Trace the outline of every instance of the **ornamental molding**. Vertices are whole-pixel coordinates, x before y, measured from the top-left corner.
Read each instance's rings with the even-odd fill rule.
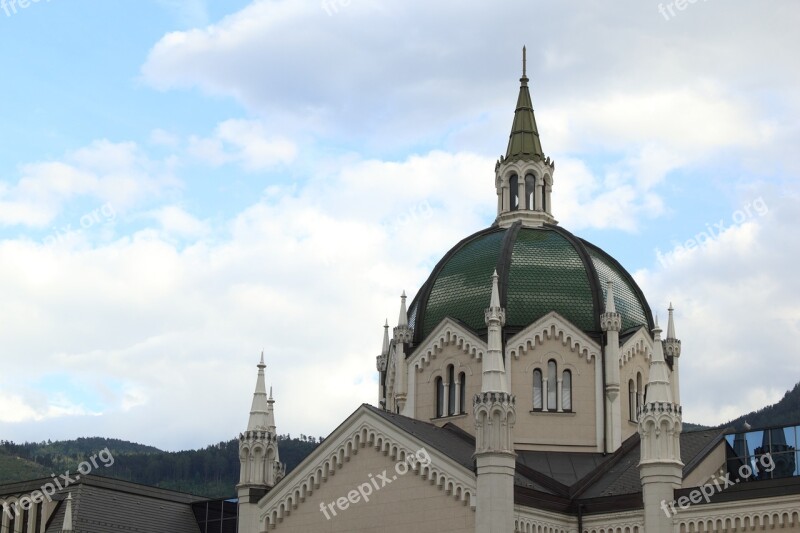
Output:
[[[477,482],[475,474],[441,453],[410,436],[365,406],[361,406],[330,436],[323,441],[301,464],[285,477],[257,504],[260,527],[262,531],[276,528],[316,490],[364,448],[369,446],[398,462],[404,461],[424,447],[431,459],[430,464],[422,466],[417,460],[408,472],[418,476],[474,510],[476,505]]]
[[[778,529],[793,530],[792,528],[800,528],[800,503],[795,495],[768,498],[741,500],[728,502],[694,505],[684,511],[679,511],[674,524],[683,532],[691,533],[703,531],[770,531]]]
[[[446,316],[412,353],[409,359],[409,366],[414,368],[421,373],[426,367],[430,365],[432,360],[437,358],[446,346],[454,346],[477,361],[481,361],[488,345],[469,330]]]
[[[633,360],[638,355],[642,355],[647,362],[652,358],[653,340],[644,327],[640,327],[638,331],[629,338],[623,344],[620,349],[620,368],[624,367],[628,362]]]
[[[577,327],[556,312],[551,312],[538,320],[507,341],[506,351],[514,358],[519,359],[521,355],[526,355],[530,351],[534,351],[547,340],[560,340],[563,346],[567,346],[573,352],[577,352],[580,357],[584,357],[587,363],[591,363],[593,359],[599,360],[601,347]]]

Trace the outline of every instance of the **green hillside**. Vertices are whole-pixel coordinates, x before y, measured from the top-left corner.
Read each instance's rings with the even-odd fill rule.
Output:
[[[64,441],[18,444],[11,442],[0,442],[0,484],[48,476],[53,473],[75,472],[79,464],[106,447],[110,450],[113,462],[107,457],[101,456],[96,460],[98,467],[92,474],[111,477],[215,498],[230,497],[238,480],[239,472],[238,441],[234,439],[209,446],[203,449],[174,452],[165,452],[153,447],[119,440],[95,437]],[[299,439],[287,435],[279,437],[281,461],[285,463],[288,471],[296,466],[323,440],[302,435]]]
[[[120,440],[95,437],[65,441],[18,444],[0,440],[0,484],[48,476],[52,473],[74,472],[78,464],[107,447],[115,459],[107,468],[101,461],[95,474],[216,498],[231,497],[239,474],[238,441],[234,439],[212,445],[202,449],[176,452],[165,452],[153,447]],[[754,427],[795,424],[800,423],[800,382],[777,403],[733,420],[723,426],[741,429],[746,421]],[[299,439],[283,434],[279,439],[281,461],[287,464],[287,473],[298,465],[323,439],[301,435]],[[686,422],[683,427],[687,431],[704,427]]]
[[[800,382],[792,390],[787,392],[781,400],[777,403],[749,413],[731,421],[724,426],[733,427],[738,430],[743,429],[746,421],[751,426],[755,428],[759,427],[774,426],[795,425],[800,424]]]

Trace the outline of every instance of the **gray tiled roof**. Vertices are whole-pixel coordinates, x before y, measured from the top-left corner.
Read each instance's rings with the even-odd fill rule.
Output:
[[[97,476],[86,476],[56,495],[54,499],[60,501],[56,511],[47,524],[46,533],[61,533],[65,509],[64,500],[68,492],[72,494],[73,523],[75,533],[115,533],[119,532],[140,533],[166,532],[175,533],[200,533],[190,503],[206,499],[188,494]],[[0,487],[0,494],[22,494],[32,492],[51,480],[46,478],[20,483],[11,484]]]

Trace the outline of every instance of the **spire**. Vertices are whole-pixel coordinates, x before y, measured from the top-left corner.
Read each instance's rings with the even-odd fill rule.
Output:
[[[645,403],[662,402],[672,404],[673,400],[672,388],[669,379],[669,369],[665,361],[661,336],[662,330],[658,323],[657,316],[653,331],[654,335],[653,350],[653,354],[650,362],[647,395],[645,399]]]
[[[615,304],[613,288],[613,282],[609,280],[607,283],[608,290],[607,291],[605,313],[617,313],[616,309]]]
[[[526,48],[523,46],[523,73],[520,79],[521,84],[513,123],[505,159],[542,160],[544,156],[534,115],[528,84],[528,79],[526,71]]]
[[[490,308],[495,308],[499,309],[500,307],[499,289],[498,284],[499,277],[495,268],[492,277],[492,288],[490,300]]]
[[[390,347],[389,329],[388,320],[387,318],[384,327],[384,334],[382,348],[382,355],[388,355]]]
[[[674,318],[673,314],[674,310],[672,303],[670,301],[670,305],[668,310],[669,316],[668,321],[667,336],[667,340],[672,340],[677,338],[675,333]]]
[[[258,374],[256,388],[254,393],[247,430],[249,431],[258,430],[268,430],[269,424],[270,406],[267,397],[265,382],[265,375],[264,370],[266,366],[264,362],[264,355],[262,350],[260,362],[257,366],[258,370]]]
[[[406,299],[407,297],[405,291],[403,291],[401,297],[401,306],[399,314],[398,323],[398,327],[403,327],[408,326],[408,321],[406,305]]]
[[[270,386],[269,392],[269,396],[267,402],[268,407],[266,420],[267,428],[271,433],[275,433],[276,426],[274,416],[274,402],[272,391],[272,386]]]
[[[502,327],[505,322],[505,311],[500,305],[498,281],[498,275],[495,269],[492,278],[492,287],[489,307],[485,311],[485,322],[487,326],[487,339],[488,349],[483,361],[482,378],[482,392],[509,392],[505,372],[502,350]]]
[[[72,533],[73,531],[72,501],[71,491],[67,497],[65,501],[66,506],[62,528],[62,533]]]

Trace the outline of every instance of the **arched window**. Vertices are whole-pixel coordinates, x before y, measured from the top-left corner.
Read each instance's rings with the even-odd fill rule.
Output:
[[[543,410],[543,386],[542,373],[540,369],[535,369],[533,373],[533,410]]]
[[[525,178],[526,192],[527,202],[527,207],[530,211],[535,209],[535,200],[536,180],[535,176],[531,174],[527,174]]]
[[[435,380],[435,417],[442,417],[444,413],[443,414],[444,396],[444,388],[443,381],[441,377],[437,377]]]
[[[547,187],[547,183],[546,180],[541,190],[542,197],[542,201],[541,203],[542,207],[542,211],[546,212],[548,211],[547,200],[547,193],[546,191]]]
[[[517,210],[519,206],[518,185],[518,176],[515,174],[511,176],[509,181],[510,193],[510,210]]]
[[[460,391],[459,389],[460,401],[460,410],[459,414],[463,414],[466,413],[466,374],[462,371],[459,375],[459,383]]]
[[[629,420],[633,421],[637,421],[636,414],[636,406],[637,402],[634,382],[631,378],[629,381]]]
[[[572,389],[572,375],[570,370],[565,370],[562,375],[562,382],[561,386],[562,390],[562,411],[571,411],[572,409],[571,395]]]
[[[448,408],[447,413],[449,417],[455,414],[456,393],[455,374],[453,365],[448,365],[447,369],[448,383]]]
[[[642,383],[642,376],[641,372],[637,372],[636,390],[637,394],[636,399],[636,413],[638,414],[642,406],[643,402],[643,393],[644,391]],[[638,421],[638,415],[636,419]]]
[[[555,360],[551,360],[548,362],[547,401],[547,409],[553,411],[557,410],[557,366]]]

